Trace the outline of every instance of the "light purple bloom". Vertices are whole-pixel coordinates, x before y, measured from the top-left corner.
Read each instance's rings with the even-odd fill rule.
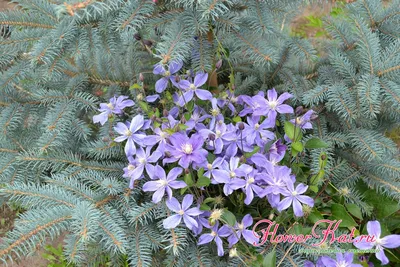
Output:
[[[215,154],[219,154],[223,151],[224,143],[228,143],[232,139],[236,138],[236,133],[234,132],[227,131],[227,126],[222,121],[221,123],[217,123],[215,127],[215,131],[212,131],[208,129],[203,129],[199,131],[199,134],[205,139],[207,139],[210,135],[214,135],[214,140],[208,140],[208,148],[213,149]]]
[[[337,253],[336,256],[336,260],[335,260],[330,257],[326,256],[322,256],[321,259],[321,260],[325,267],[362,267],[362,265],[358,264],[353,264],[353,253],[345,253],[344,255],[341,253]]]
[[[151,95],[146,97],[146,101],[150,103],[154,102],[159,98],[161,97],[157,94],[153,94],[155,95]]]
[[[258,172],[257,170],[253,170],[253,171],[246,175],[246,184],[243,190],[245,192],[246,196],[245,200],[244,201],[245,204],[248,205],[250,204],[254,197],[254,192],[258,195],[262,193],[263,189],[259,186],[255,184],[256,180],[256,175],[257,177]]]
[[[204,110],[198,106],[195,106],[192,114],[190,119],[184,124],[189,127],[186,129],[189,131],[193,129],[194,128],[198,131],[205,128],[204,124],[201,123],[206,119],[211,117],[210,115],[206,114]]]
[[[132,120],[129,126],[129,129],[126,124],[119,122],[118,122],[116,127],[114,127],[115,131],[122,135],[114,139],[115,142],[121,142],[125,140],[127,140],[127,142],[125,146],[125,152],[127,156],[132,155],[136,153],[136,148],[135,143],[142,144],[142,142],[146,137],[144,134],[136,133],[143,127],[144,123],[144,117],[141,115],[136,115]]]
[[[190,163],[195,162],[199,164],[205,161],[208,154],[208,152],[204,149],[202,147],[204,140],[199,134],[193,134],[190,138],[184,134],[180,133],[175,133],[170,136],[169,140],[171,145],[168,144],[168,150],[171,154],[171,158],[165,158],[163,162],[166,163],[175,162],[179,160],[179,165],[185,168],[188,168]]]
[[[270,122],[275,124],[277,113],[283,114],[290,113],[294,113],[294,112],[293,108],[286,104],[283,104],[284,101],[292,97],[292,95],[286,92],[282,94],[278,97],[276,90],[274,88],[272,89],[267,91],[267,95],[268,119]]]
[[[313,110],[309,110],[303,115],[299,117],[296,117],[296,119],[293,119],[289,121],[302,129],[312,129],[312,125],[310,121],[311,121],[311,116],[315,113]]]
[[[306,192],[308,186],[305,185],[301,183],[297,185],[296,189],[294,189],[294,182],[291,180],[287,180],[286,183],[287,187],[286,191],[285,189],[281,191],[281,194],[285,196],[279,203],[277,207],[278,211],[286,210],[291,205],[293,205],[293,208],[295,216],[299,217],[303,216],[303,212],[301,203],[307,204],[308,206],[313,207],[314,205],[314,200],[310,197],[303,195],[302,194]]]
[[[219,101],[215,98],[212,98],[211,102],[212,106],[211,112],[210,112],[212,117],[210,122],[209,123],[209,129],[214,129],[216,120],[217,120],[217,117],[222,117],[220,109],[217,102]]]
[[[223,246],[222,241],[220,237],[226,237],[230,235],[231,233],[231,229],[225,225],[218,229],[219,224],[218,221],[217,221],[211,230],[211,233],[208,234],[204,234],[199,237],[198,245],[201,245],[212,242],[214,239],[214,241],[217,245],[218,252],[218,256],[223,256],[224,254]]]
[[[127,167],[123,168],[124,173],[123,176],[125,178],[130,178],[130,186],[129,184],[130,189],[133,189],[134,187],[134,182],[139,179],[143,178],[143,172],[140,173],[136,172],[135,171],[137,167],[136,161],[134,160],[132,156],[128,156],[129,163]]]
[[[271,128],[275,126],[275,123],[271,124],[269,120],[265,119],[261,124],[258,123],[260,118],[260,117],[257,116],[247,117],[248,126],[243,130],[243,135],[246,136],[246,141],[250,144],[255,144],[255,142],[258,146],[263,147],[269,140],[273,140],[275,138],[275,134],[267,129],[267,128]]]
[[[189,208],[193,202],[193,195],[187,194],[184,198],[181,205],[176,198],[172,197],[171,199],[166,201],[166,204],[171,211],[178,213],[169,217],[163,221],[163,225],[165,229],[169,229],[174,228],[180,224],[183,218],[185,224],[191,231],[194,227],[198,227],[197,221],[191,217],[197,216],[203,213],[198,207]]]
[[[187,103],[193,99],[194,93],[199,99],[204,100],[208,100],[212,99],[212,94],[208,91],[203,89],[199,89],[199,87],[206,83],[206,82],[208,78],[208,73],[197,73],[194,79],[194,82],[192,83],[186,80],[181,80],[179,83],[180,88],[184,90],[186,90],[185,91],[182,96],[180,96],[178,103],[180,106],[184,106]]]
[[[369,221],[367,224],[367,230],[369,235],[375,237],[376,242],[367,242],[365,238],[360,241],[361,236],[356,238],[353,243],[358,249],[371,249],[376,246],[379,251],[375,255],[382,263],[383,266],[389,263],[389,261],[384,252],[384,248],[396,248],[400,246],[400,235],[388,235],[382,238],[381,237],[381,227],[379,221]]]
[[[163,75],[164,77],[160,79],[156,82],[155,87],[157,93],[161,93],[167,88],[169,79],[176,87],[178,85],[175,81],[175,76],[171,75],[179,71],[182,67],[183,66],[183,62],[179,61],[174,61],[169,64],[168,69],[169,70],[165,70],[164,66],[160,64],[155,65],[154,68],[153,72],[154,74]]]
[[[253,114],[253,116],[263,116],[267,115],[268,111],[267,101],[266,100],[263,93],[259,92],[258,94],[252,97],[246,95],[242,95],[240,96],[240,100],[247,104],[247,108],[245,105],[245,107],[239,114],[240,117],[244,117],[248,114]]]
[[[269,149],[268,154],[268,160],[274,165],[275,165],[282,160],[285,154],[287,147],[286,145],[282,144],[282,143],[281,139],[278,139],[277,141],[273,143]]]
[[[235,231],[235,233],[234,233],[228,237],[229,247],[231,247],[239,241],[242,235],[247,242],[252,245],[257,244],[258,244],[259,238],[257,238],[254,234],[252,230],[245,229],[253,224],[253,220],[250,214],[246,214],[243,218],[241,223],[236,223],[234,227]]]
[[[316,264],[312,263],[314,262],[309,261],[305,261],[304,266],[305,267],[322,267],[326,266],[322,263],[322,257],[319,257],[317,260]]]
[[[111,98],[109,103],[102,103],[101,102],[99,111],[101,112],[100,114],[93,116],[93,122],[95,123],[100,122],[101,125],[104,125],[106,121],[107,121],[110,114],[122,114],[124,108],[129,107],[134,105],[134,103],[132,100],[128,99],[128,96],[120,96],[117,98],[114,96],[115,97]]]
[[[157,151],[154,151],[151,155],[151,151],[152,147],[148,146],[145,151],[141,146],[137,150],[135,161],[137,166],[132,172],[132,178],[135,180],[139,178],[143,173],[143,172],[145,168],[148,175],[151,171],[155,167],[149,163],[154,163],[158,161],[158,159],[162,156],[161,152]]]
[[[143,191],[147,192],[152,191],[156,191],[153,195],[152,200],[154,203],[158,203],[162,198],[167,191],[168,199],[172,199],[172,192],[171,188],[176,189],[183,188],[187,186],[185,182],[181,181],[176,181],[177,177],[182,173],[182,168],[176,167],[170,170],[167,177],[164,169],[158,165],[154,167],[149,175],[154,181],[150,181],[146,182],[143,186]],[[160,180],[154,180],[158,178]]]

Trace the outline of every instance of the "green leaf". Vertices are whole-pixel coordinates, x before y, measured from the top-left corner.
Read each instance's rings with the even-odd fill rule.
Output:
[[[293,149],[298,152],[301,152],[303,149],[303,144],[300,142],[296,142],[292,143],[292,147],[291,145],[292,149]]]
[[[252,152],[248,152],[244,154],[246,158],[250,158],[252,156],[256,153],[259,152],[260,148],[261,147],[256,146]]]
[[[263,266],[264,267],[276,267],[276,254],[275,247],[272,251],[273,252],[268,253],[264,258],[262,267]]]
[[[232,121],[236,123],[241,122],[242,121],[241,117],[237,116],[233,118]]]
[[[215,200],[215,198],[207,197],[209,198],[206,198],[203,202],[203,204],[210,203],[210,202],[214,202]]]
[[[236,222],[236,218],[234,214],[233,213],[226,209],[224,209],[222,215],[221,214],[221,219],[227,223],[228,224],[232,226],[234,226]]]
[[[317,186],[320,180],[324,177],[325,173],[325,171],[324,170],[320,170],[317,174],[312,176],[310,180],[310,185]]]
[[[309,215],[307,218],[307,220],[313,224],[314,224],[318,221],[321,220],[325,219],[324,218],[318,210],[314,209]],[[326,223],[322,223],[320,224],[322,227],[326,227]]]
[[[376,217],[380,219],[388,216],[394,213],[400,209],[400,208],[399,204],[395,201],[381,194],[377,194],[375,190],[369,189],[364,192],[364,201],[373,206],[374,208]]]
[[[142,89],[142,86],[136,83],[132,85],[131,85],[129,89],[130,90],[138,89]]]
[[[200,205],[200,210],[206,210],[207,211],[212,209],[206,204],[204,203]]]
[[[289,138],[291,140],[294,142],[301,140],[302,136],[302,134],[301,129],[290,122],[289,121],[285,121],[284,124],[284,130],[286,134]]]
[[[194,183],[194,182],[191,174],[189,173],[187,174],[185,174],[184,179],[184,181],[188,186],[189,187],[195,184]]]
[[[331,209],[332,215],[331,217],[336,220],[342,220],[342,221],[339,227],[349,227],[356,226],[357,224],[351,216],[346,210],[344,206],[340,204],[335,204],[337,203],[333,204],[332,203]]]
[[[149,110],[147,103],[142,101],[139,101],[139,105],[143,111],[147,113]]]
[[[202,175],[203,176],[199,176],[199,177],[196,184],[198,188],[210,185],[211,181],[210,178],[207,177]]]
[[[305,145],[305,148],[310,149],[324,148],[328,147],[328,144],[321,140],[322,139],[316,138],[312,138],[308,140]]]
[[[362,220],[363,218],[360,207],[355,204],[351,203],[349,203],[345,204],[345,205],[350,214],[356,217],[357,218]]]

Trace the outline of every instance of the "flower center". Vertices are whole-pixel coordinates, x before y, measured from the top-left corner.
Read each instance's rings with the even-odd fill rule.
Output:
[[[113,110],[114,108],[113,104],[112,103],[108,103],[107,105],[109,108],[109,109]]]
[[[190,84],[189,89],[191,90],[195,90],[196,88],[197,87],[193,84]]]
[[[143,164],[146,163],[146,159],[144,158],[139,158],[138,162],[139,160],[139,163]]]
[[[207,165],[207,169],[210,170],[212,169],[212,164],[208,163]]]
[[[193,152],[193,148],[191,144],[186,144],[182,145],[182,151],[186,154],[191,154]]]
[[[161,185],[163,186],[167,186],[168,185],[168,181],[166,180],[160,180]]]
[[[236,176],[235,172],[231,171],[230,174],[230,178],[234,178]]]
[[[239,223],[238,226],[239,230],[243,230],[244,228],[244,227],[243,223]]]
[[[167,133],[163,132],[161,132],[160,135],[161,138],[164,139],[167,137]]]
[[[220,130],[216,130],[216,136],[219,137],[221,136],[221,131]]]
[[[131,164],[128,165],[128,170],[131,171],[133,171],[135,168],[135,166]]]
[[[337,267],[347,267],[348,265],[344,262],[338,262],[336,266]]]
[[[382,239],[378,238],[376,238],[376,243],[375,241],[376,245],[381,245],[382,243]]]
[[[184,210],[179,210],[178,214],[180,215],[184,215]]]
[[[295,191],[293,191],[292,194],[294,196],[296,196],[298,193]]]
[[[129,137],[132,136],[133,133],[129,130],[128,129],[125,133],[125,135]]]
[[[247,182],[249,184],[250,184],[254,183],[255,179],[252,177],[250,177]]]
[[[302,119],[299,117],[296,118],[296,123],[297,125],[301,125],[302,123]]]
[[[214,116],[214,117],[218,115],[219,115],[220,112],[219,109],[212,109],[211,112],[212,116]]]
[[[170,71],[165,71],[164,74],[165,77],[167,77],[171,75]]]
[[[215,231],[212,231],[211,234],[214,238],[217,234]]]
[[[260,126],[257,122],[255,125],[255,129],[259,129]]]
[[[269,104],[270,108],[274,110],[275,110],[276,106],[278,105],[277,101],[270,101]]]

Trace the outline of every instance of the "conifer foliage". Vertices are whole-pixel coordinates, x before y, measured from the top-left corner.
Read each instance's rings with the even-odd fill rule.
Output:
[[[285,99],[295,112],[275,112],[272,128],[276,128],[275,139],[285,140],[288,150],[283,162],[290,168],[298,183],[309,186],[307,193],[316,203],[303,209],[305,219],[298,219],[300,211],[282,213],[261,198],[248,202],[244,193],[231,195],[222,192],[213,201],[215,208],[226,200],[230,203],[249,202],[229,214],[246,223],[246,212],[259,219],[270,217],[287,226],[285,230],[303,234],[320,218],[347,218],[347,226],[340,230],[348,233],[348,227],[356,227],[366,233],[367,222],[377,225],[376,220],[385,220],[384,234],[399,232],[399,226],[393,223],[400,199],[400,172],[399,149],[385,134],[400,123],[400,0],[394,0],[384,4],[376,0],[360,0],[345,6],[340,16],[325,18],[324,25],[330,36],[323,48],[314,46],[310,41],[290,34],[290,24],[304,3],[298,0],[202,0],[85,0],[15,0],[17,8],[0,13],[0,200],[19,205],[25,210],[0,245],[0,261],[5,263],[28,254],[47,241],[65,233],[64,254],[68,262],[81,266],[96,266],[107,261],[112,266],[209,266],[261,266],[273,258],[279,266],[303,266],[306,260],[318,260],[313,255],[299,254],[300,245],[266,243],[258,248],[241,242],[229,251],[225,241],[221,258],[220,246],[198,246],[198,238],[186,227],[165,228],[162,222],[173,214],[165,201],[152,201],[152,192],[144,191],[145,180],[125,178],[130,156],[136,155],[140,146],[133,142],[144,133],[131,131],[129,136],[122,141],[118,125],[144,114],[147,123],[164,123],[174,105],[194,112],[194,106],[186,106],[185,97],[191,97],[208,112],[207,123],[214,126],[216,116],[211,112],[220,104],[210,98],[218,98],[226,104],[225,112],[233,112],[225,118],[237,127],[242,119],[251,126],[245,119],[257,97],[268,99],[271,90],[292,96]],[[259,151],[238,146],[239,156],[249,158]],[[183,98],[172,94],[177,88],[185,88],[183,80],[192,80]],[[241,110],[228,104],[236,96],[242,96]],[[206,82],[196,84],[197,73],[209,74]],[[186,130],[188,118],[182,117],[177,132]],[[111,109],[106,103],[119,106],[121,110]],[[289,134],[297,129],[299,133],[298,139]],[[399,260],[390,252],[389,260]],[[301,224],[304,229],[293,227],[296,223]]]

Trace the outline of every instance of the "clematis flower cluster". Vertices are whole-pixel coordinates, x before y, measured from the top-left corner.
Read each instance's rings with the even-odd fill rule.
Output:
[[[151,100],[142,104],[154,107],[147,110],[154,110],[161,106],[155,100],[162,99],[165,91],[172,91],[173,104],[169,109],[163,104],[163,112],[134,115],[130,121],[116,121],[114,128],[116,135],[114,142],[123,143],[127,161],[123,177],[130,179],[129,186],[132,189],[141,185],[141,189],[148,194],[154,203],[165,201],[169,213],[163,223],[164,228],[186,227],[199,237],[198,245],[215,242],[219,257],[224,255],[224,239],[227,246],[233,247],[242,239],[250,244],[259,242],[251,230],[253,219],[252,214],[246,214],[231,225],[223,219],[224,209],[217,209],[217,199],[229,198],[242,196],[244,206],[257,202],[267,203],[278,211],[292,210],[295,216],[300,217],[304,215],[303,206],[313,207],[315,201],[307,195],[308,186],[297,181],[291,169],[282,162],[288,149],[282,136],[277,134],[277,121],[282,113],[294,119],[293,123],[299,122],[303,130],[312,128],[311,119],[311,111],[298,118],[294,118],[294,109],[286,103],[293,95],[287,93],[280,94],[274,89],[251,96],[243,95],[235,96],[233,91],[229,90],[216,95],[207,90],[208,73],[199,72],[194,75],[178,75],[179,71],[182,67],[182,62],[171,62],[169,66],[155,65],[154,74],[163,76],[155,84],[155,91],[161,95],[151,95]],[[118,111],[134,102],[121,102],[113,108]],[[203,204],[204,196],[210,196],[211,201]],[[103,112],[111,112],[102,104]],[[94,121],[101,122],[96,114]],[[120,96],[124,101],[128,101],[126,96]],[[232,114],[239,114],[233,119]]]

